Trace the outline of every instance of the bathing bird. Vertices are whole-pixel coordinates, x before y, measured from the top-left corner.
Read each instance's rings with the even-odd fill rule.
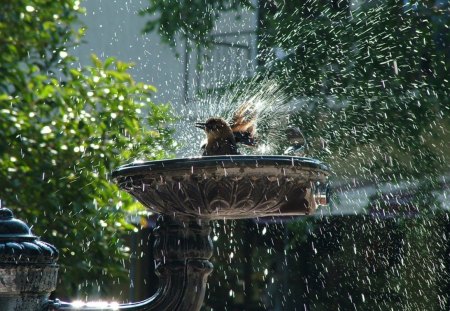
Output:
[[[204,130],[206,134],[206,143],[202,145],[203,155],[209,156],[214,155],[231,155],[240,154],[238,150],[237,143],[244,144],[250,146],[256,146],[255,137],[255,129],[256,115],[251,105],[242,105],[234,114],[230,123],[227,123],[224,119],[217,117],[209,118],[205,123],[197,122],[195,126]]]
[[[230,126],[226,121],[221,118],[210,118],[204,123],[197,122],[195,126],[204,130],[206,134],[206,143],[202,145],[203,154],[208,156],[213,155],[228,155],[239,154],[236,143],[236,140]]]

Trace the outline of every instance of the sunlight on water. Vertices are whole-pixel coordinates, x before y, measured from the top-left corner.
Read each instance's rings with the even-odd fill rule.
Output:
[[[206,94],[201,94],[194,100],[194,104],[189,107],[183,107],[179,113],[180,119],[177,129],[177,134],[180,145],[181,146],[177,153],[182,156],[200,156],[200,147],[205,137],[203,131],[193,126],[195,122],[203,122],[212,117],[220,117],[229,122],[237,111],[243,107],[248,107],[249,110],[256,115],[256,127],[257,147],[240,147],[240,152],[244,154],[269,154],[274,153],[280,139],[284,134],[284,129],[288,126],[290,109],[291,104],[283,86],[276,81],[267,79],[259,82],[255,77],[252,81],[244,83],[237,83],[238,86],[224,90],[218,87],[214,89]]]

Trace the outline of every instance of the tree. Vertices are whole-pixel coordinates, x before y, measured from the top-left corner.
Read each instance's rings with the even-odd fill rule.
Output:
[[[317,1],[295,10],[294,2],[289,1],[283,6],[277,7],[262,20],[264,39],[262,43],[262,58],[272,72],[287,84],[291,94],[309,104],[307,109],[300,109],[297,121],[310,138],[326,140],[330,153],[322,152],[315,153],[331,163],[339,173],[369,179],[375,182],[440,175],[448,161],[448,147],[443,143],[449,135],[449,82],[447,78],[450,59],[447,51],[450,40],[450,34],[437,29],[436,18],[443,18],[448,27],[450,19],[444,8],[421,5],[415,10],[394,1],[383,1],[350,9],[347,1]],[[284,58],[275,59],[269,51],[274,47],[281,48],[286,54]],[[341,157],[350,157],[354,166],[341,163]]]
[[[135,228],[125,220],[129,212],[138,213],[138,208],[130,197],[121,193],[109,178],[110,172],[119,165],[137,158],[152,159],[169,157],[174,146],[169,125],[173,119],[168,105],[157,105],[150,99],[155,90],[153,86],[135,82],[127,71],[131,65],[109,58],[103,61],[92,55],[93,66],[75,67],[76,59],[68,54],[68,49],[82,38],[85,29],[81,26],[76,31],[77,15],[82,11],[77,0],[52,1],[48,0],[6,0],[0,6],[0,199],[20,218],[32,225],[34,234],[55,245],[60,251],[60,272],[58,292],[66,296],[84,296],[101,290],[105,291],[121,282],[127,274],[124,266],[127,250],[121,239],[124,233]],[[141,119],[143,112],[147,117]]]
[[[446,1],[413,1],[403,2],[389,0],[350,5],[350,1],[279,1],[259,0],[258,5],[258,41],[260,71],[282,82],[299,108],[292,121],[302,129],[311,145],[311,155],[328,162],[339,178],[373,182],[376,186],[384,182],[413,184],[416,188],[406,194],[407,203],[420,212],[421,217],[411,218],[399,216],[395,219],[381,219],[364,216],[325,218],[306,222],[312,227],[305,230],[303,224],[291,227],[294,237],[292,244],[302,241],[291,250],[299,277],[295,277],[291,288],[293,293],[303,291],[298,307],[325,310],[331,307],[373,309],[381,303],[389,307],[409,309],[420,309],[425,307],[444,308],[449,306],[448,283],[442,280],[448,279],[450,268],[447,258],[449,248],[448,231],[448,212],[434,213],[439,204],[435,191],[442,191],[444,174],[448,174],[450,127],[449,77],[450,59],[450,17]],[[205,35],[213,30],[210,22],[198,26],[198,21],[181,27],[175,22],[179,17],[166,10],[164,20],[173,19],[171,32],[159,32],[167,41],[174,40],[176,33],[200,27]],[[369,207],[391,208],[385,194],[375,198]],[[189,16],[197,14],[187,3],[181,3],[179,10]],[[239,281],[230,285],[232,279],[224,276],[231,288],[238,288]],[[438,291],[441,296],[430,298],[430,293]],[[163,21],[156,18],[151,23],[162,25]],[[419,275],[419,281],[406,276]],[[195,44],[202,45],[204,40],[194,40]],[[269,262],[262,258],[260,266]],[[216,20],[221,12],[216,10]],[[229,305],[232,298],[225,298]],[[243,237],[234,235],[238,241]],[[227,267],[224,259],[221,266]],[[251,305],[256,307],[257,299]]]

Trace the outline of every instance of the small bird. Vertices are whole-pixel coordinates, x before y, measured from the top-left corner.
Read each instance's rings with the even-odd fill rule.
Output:
[[[195,126],[204,130],[207,137],[206,142],[202,147],[204,156],[211,155],[227,155],[240,154],[237,147],[237,143],[244,144],[250,146],[256,146],[255,137],[255,121],[256,114],[251,109],[251,105],[244,105],[236,111],[229,125],[224,119],[216,117],[210,118],[204,123],[199,122],[195,124]]]
[[[206,142],[202,147],[204,156],[215,155],[228,155],[239,154],[237,149],[236,140],[233,133],[231,128],[226,121],[220,118],[210,118],[204,123],[197,122],[195,126],[204,130],[206,134],[207,138]]]

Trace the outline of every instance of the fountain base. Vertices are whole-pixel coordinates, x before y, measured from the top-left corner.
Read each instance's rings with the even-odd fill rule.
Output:
[[[156,271],[159,277],[159,286],[156,294],[146,300],[137,303],[118,305],[109,304],[100,306],[87,303],[82,306],[65,303],[54,304],[57,310],[147,310],[193,311],[200,310],[204,297],[207,278],[213,269],[209,260],[213,252],[212,242],[209,236],[210,230],[210,221],[216,219],[230,219],[291,216],[313,214],[317,207],[327,203],[327,177],[329,173],[328,167],[319,161],[307,158],[280,156],[209,156],[191,159],[176,159],[127,164],[114,171],[112,176],[121,188],[131,194],[145,206],[154,212],[160,214],[155,231],[154,257],[156,261]]]
[[[53,310],[82,310],[86,311],[113,310],[144,311],[156,310],[161,311],[193,311],[200,310],[204,298],[207,279],[213,268],[210,261],[213,251],[213,246],[209,235],[211,230],[209,221],[204,221],[192,218],[175,219],[169,216],[159,216],[154,233],[156,238],[153,249],[156,266],[156,272],[159,278],[159,285],[157,291],[152,297],[137,303],[123,304],[93,303],[77,304],[62,302],[56,302],[48,309]]]

